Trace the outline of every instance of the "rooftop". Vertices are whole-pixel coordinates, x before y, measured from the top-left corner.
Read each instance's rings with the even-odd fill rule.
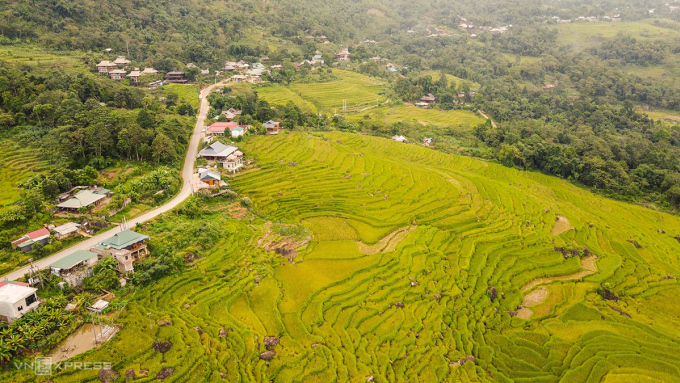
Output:
[[[71,233],[80,229],[80,225],[77,223],[72,222],[68,222],[54,228],[53,231],[57,232],[59,234],[63,235]]]
[[[50,267],[60,269],[69,269],[81,262],[94,257],[98,257],[96,253],[83,250],[79,250],[75,252],[64,257],[60,259],[51,264]]]
[[[105,194],[98,194],[93,192],[89,190],[82,190],[74,195],[72,198],[57,205],[57,207],[64,208],[68,208],[77,209],[81,207],[86,207],[107,197]]]
[[[102,245],[116,249],[123,249],[133,245],[144,240],[148,240],[149,236],[142,234],[134,232],[128,229],[126,229],[105,240],[101,243]]]
[[[218,141],[213,143],[209,146],[203,149],[199,153],[199,157],[225,157],[234,152],[239,148],[233,146],[229,146],[225,145]]]
[[[0,302],[15,303],[35,293],[38,289],[11,283],[10,283],[0,287]]]

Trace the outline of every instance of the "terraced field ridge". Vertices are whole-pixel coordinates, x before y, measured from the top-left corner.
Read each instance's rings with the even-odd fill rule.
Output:
[[[184,228],[190,224],[175,215],[160,218],[148,228],[152,247],[198,241],[202,247],[191,248],[202,256],[193,269],[161,280],[138,293],[119,317],[123,327],[118,336],[99,350],[78,358],[81,362],[109,360],[121,375],[130,370],[141,381],[151,381],[165,368],[173,371],[164,381],[293,382],[601,382],[680,381],[680,291],[676,277],[680,274],[680,218],[596,196],[563,180],[369,136],[335,133],[320,135],[293,133],[250,139],[240,146],[257,161],[258,169],[237,176],[229,182],[238,193],[253,200],[253,214],[227,215],[235,209],[212,207],[196,233]],[[95,381],[95,371],[70,371],[54,377],[58,381]],[[206,244],[202,232],[224,233],[222,241]],[[174,239],[162,236],[169,226],[185,234]],[[164,353],[152,348],[157,340],[172,343]],[[569,224],[553,231],[559,216]],[[525,304],[532,315],[519,315]],[[154,324],[150,331],[148,312]]]
[[[15,202],[20,196],[19,182],[25,181],[33,175],[46,170],[49,166],[48,161],[38,159],[33,150],[26,148],[22,148],[18,145],[9,141],[0,141],[0,211]]]

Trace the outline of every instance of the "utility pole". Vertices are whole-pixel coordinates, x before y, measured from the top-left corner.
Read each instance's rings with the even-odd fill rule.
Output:
[[[94,318],[94,314],[92,314],[92,323],[94,336],[95,344],[97,344],[98,343],[97,338],[96,328]]]
[[[152,322],[150,317],[151,313],[150,311],[148,314],[147,312],[147,316],[149,317],[150,328],[150,332],[152,329]]]

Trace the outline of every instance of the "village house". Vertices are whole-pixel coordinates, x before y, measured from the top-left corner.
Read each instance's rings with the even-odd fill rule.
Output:
[[[420,102],[426,103],[429,104],[435,102],[436,98],[435,96],[430,93],[428,95],[424,96],[421,97]]]
[[[93,274],[92,266],[96,265],[99,261],[99,254],[92,252],[83,250],[79,250],[62,258],[50,264],[51,273],[62,278],[69,286],[74,287],[81,285],[84,279],[92,276]]]
[[[210,161],[220,162],[221,163],[225,161],[228,156],[235,152],[238,148],[234,146],[228,146],[218,141],[208,146],[200,151],[199,152],[198,156],[207,160]]]
[[[313,56],[311,61],[312,65],[316,65],[317,64],[322,65],[325,63],[322,56],[323,55],[317,54]]]
[[[392,137],[392,140],[399,142],[403,142],[402,143],[407,141],[407,138],[403,137],[405,136],[398,135],[396,135]]]
[[[266,128],[266,134],[269,135],[275,135],[279,133],[280,125],[280,123],[276,121],[270,120],[266,122],[262,126]]]
[[[435,143],[433,138],[425,137],[424,139],[423,137],[423,142],[425,145],[426,146],[430,146]]]
[[[223,163],[223,167],[229,171],[234,173],[243,166],[243,158],[244,154],[237,150],[231,154],[227,157]]]
[[[112,71],[116,69],[116,64],[106,60],[104,60],[97,64],[98,73],[101,74],[107,74]]]
[[[218,118],[222,117],[220,116],[226,116],[224,117],[228,120],[226,121],[230,121],[236,117],[236,115],[230,111],[228,110],[226,111],[222,111],[219,116],[215,117]]]
[[[337,60],[340,61],[348,61],[350,58],[350,54],[348,50],[349,49],[344,49],[337,54]]]
[[[424,102],[420,101],[415,103],[415,106],[421,108],[428,108],[430,104],[428,102]]]
[[[151,74],[157,74],[158,72],[159,71],[153,68],[145,67],[143,71],[142,70],[142,75]]]
[[[104,199],[112,195],[111,191],[107,189],[98,189],[93,191],[89,190],[82,190],[77,193],[71,198],[61,203],[57,204],[57,208],[71,212],[77,212],[82,207],[97,206],[101,204]]]
[[[121,80],[125,78],[126,76],[126,71],[121,69],[115,69],[109,72],[109,74],[111,79],[116,80]]]
[[[215,122],[209,126],[206,133],[211,136],[220,136],[225,135],[225,132],[230,132],[239,126],[236,122]]]
[[[37,289],[29,286],[30,284],[13,281],[7,281],[5,282],[0,282],[0,319],[8,323],[12,323],[27,313],[36,309],[41,303],[36,295]]]
[[[142,74],[142,72],[137,68],[135,68],[135,69],[128,74],[127,73],[127,78],[129,78],[131,82],[131,83],[135,84],[139,83],[139,78]]]
[[[26,253],[27,253],[33,250],[33,245],[36,243],[40,243],[43,245],[49,244],[50,240],[50,232],[47,228],[44,228],[31,232],[30,232],[19,238],[10,242],[13,249],[18,249]]]
[[[221,178],[221,174],[217,171],[210,170],[205,168],[199,168],[198,172],[200,181],[208,185],[213,186],[219,185]]]
[[[115,64],[120,67],[125,67],[131,63],[132,62],[128,60],[123,56],[119,56],[112,62]]]
[[[61,240],[69,238],[74,236],[79,233],[81,229],[81,225],[77,223],[71,222],[67,222],[67,223],[57,226],[50,230],[55,233],[55,237],[57,240]]]
[[[250,127],[250,125],[237,125],[239,126],[231,130],[231,134],[233,138],[240,137],[238,136],[242,136],[247,132]]]
[[[236,82],[245,82],[247,79],[248,78],[244,75],[235,75],[231,77],[231,81]]]
[[[145,242],[150,239],[149,236],[126,229],[118,233],[102,242],[92,250],[97,253],[104,256],[111,256],[118,261],[118,270],[121,274],[134,271],[133,262],[144,257],[148,252],[147,246]]]
[[[187,83],[188,81],[185,77],[185,72],[177,71],[171,71],[166,74],[165,79],[167,81],[173,83]]]

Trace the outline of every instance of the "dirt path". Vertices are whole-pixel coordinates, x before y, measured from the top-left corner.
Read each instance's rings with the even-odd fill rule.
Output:
[[[482,117],[491,121],[491,123],[494,128],[496,127],[496,123],[491,119],[491,117],[486,114],[481,110],[478,110],[478,111]]]
[[[555,223],[551,232],[551,235],[557,236],[566,231],[573,229],[566,217],[562,216],[557,216],[556,222]]]
[[[538,285],[550,283],[554,281],[563,281],[570,280],[579,279],[591,274],[595,273],[597,271],[597,267],[594,261],[596,257],[594,255],[589,257],[585,257],[581,259],[581,266],[583,270],[573,274],[563,276],[547,278],[540,278],[530,282],[520,289],[523,291],[527,291]]]

